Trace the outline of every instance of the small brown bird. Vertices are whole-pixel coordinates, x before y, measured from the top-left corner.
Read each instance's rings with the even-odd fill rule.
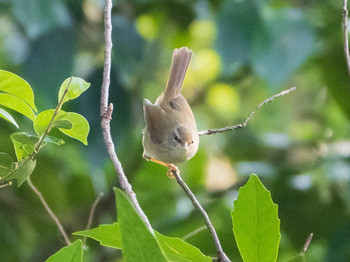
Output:
[[[194,116],[188,103],[181,93],[182,89],[182,85],[192,56],[192,51],[185,47],[174,50],[171,63],[169,79],[165,90],[156,100],[155,105],[145,98],[143,102],[144,116],[146,125],[143,131],[143,144],[144,150],[143,157],[148,160],[164,165],[168,167],[168,176],[173,178],[172,171],[179,171],[174,164],[186,161],[192,158],[198,150],[199,140],[198,132]]]

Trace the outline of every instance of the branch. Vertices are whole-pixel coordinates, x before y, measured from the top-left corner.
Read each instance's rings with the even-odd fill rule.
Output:
[[[206,135],[210,135],[218,133],[222,133],[224,132],[233,130],[238,128],[242,128],[246,126],[250,119],[254,116],[256,112],[262,108],[267,103],[272,101],[278,97],[285,95],[297,89],[294,87],[287,90],[283,90],[283,91],[277,94],[276,94],[269,98],[265,100],[261,103],[255,107],[254,111],[252,111],[248,117],[243,123],[218,129],[211,129],[200,131],[199,132],[199,136]]]
[[[57,225],[66,242],[67,246],[70,245],[70,241],[62,225],[57,217],[53,212],[49,206],[41,193],[34,185],[29,177],[27,179],[28,184],[40,199],[45,208]]]
[[[103,82],[101,88],[100,116],[100,122],[104,140],[107,148],[108,153],[114,165],[121,187],[129,197],[138,214],[144,222],[152,234],[154,234],[153,230],[146,216],[140,206],[137,200],[136,195],[133,191],[131,185],[128,181],[121,164],[119,160],[115,151],[115,147],[112,138],[110,130],[110,123],[113,110],[113,103],[108,106],[108,101],[110,81],[111,62],[112,40],[111,36],[112,32],[111,15],[112,4],[112,0],[106,0],[106,4],[104,12],[105,28],[105,58],[104,63]]]
[[[344,43],[344,50],[346,59],[347,67],[349,75],[350,75],[350,60],[349,49],[348,32],[348,13],[347,4],[347,0],[344,0],[343,5],[343,25]]]
[[[193,206],[200,212],[209,231],[212,236],[213,239],[215,244],[218,256],[218,261],[226,262],[230,262],[229,258],[227,257],[222,248],[218,237],[214,227],[213,226],[210,220],[208,215],[199,202],[195,196],[187,185],[182,179],[180,175],[180,173],[175,170],[171,170],[177,182],[182,188],[188,196],[192,202]]]
[[[99,193],[97,197],[93,203],[91,207],[91,209],[87,225],[85,230],[90,230],[92,223],[93,218],[95,211],[96,208],[103,195],[103,193]],[[86,241],[87,237],[88,236],[84,236],[83,241],[83,246],[85,246]]]
[[[312,239],[313,235],[313,233],[310,233],[300,253],[300,256],[304,256]]]

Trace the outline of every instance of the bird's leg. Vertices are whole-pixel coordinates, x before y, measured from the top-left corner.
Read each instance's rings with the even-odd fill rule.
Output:
[[[175,179],[174,172],[180,173],[180,170],[173,164],[169,164],[164,162],[148,156],[144,154],[143,153],[143,157],[148,161],[151,161],[167,167],[168,169],[167,176],[172,179]]]

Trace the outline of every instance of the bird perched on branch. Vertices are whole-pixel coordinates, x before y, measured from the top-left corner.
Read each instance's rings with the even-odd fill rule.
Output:
[[[183,83],[193,52],[186,47],[174,50],[170,70],[169,78],[164,92],[156,99],[155,104],[146,99],[143,100],[144,117],[146,122],[146,125],[143,131],[143,144],[144,150],[143,157],[147,160],[155,162],[168,167],[168,176],[173,178],[173,172],[180,172],[174,164],[186,161],[192,158],[197,153],[199,142],[199,136],[194,116],[188,103],[181,93]]]

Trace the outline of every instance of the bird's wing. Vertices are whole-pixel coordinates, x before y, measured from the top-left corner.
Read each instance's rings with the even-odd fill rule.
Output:
[[[152,104],[149,100],[145,99],[144,98],[143,105],[144,112],[144,116],[146,123],[146,128],[147,128],[150,135],[151,140],[155,143],[158,144],[162,143],[166,133],[168,132],[167,127],[168,127],[167,123],[168,119],[165,117],[165,113],[163,109],[158,105],[156,105]]]

